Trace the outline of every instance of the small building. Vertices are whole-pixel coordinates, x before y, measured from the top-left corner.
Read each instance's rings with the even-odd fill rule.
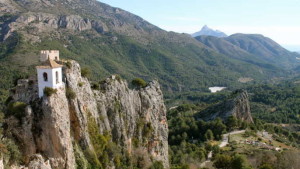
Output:
[[[37,71],[38,87],[38,91],[39,97],[43,97],[44,95],[44,91],[45,87],[49,87],[52,88],[57,89],[63,86],[64,86],[64,84],[62,80],[62,68],[63,66],[57,63],[53,60],[53,56],[56,56],[55,60],[56,58],[57,62],[59,59],[59,55],[48,55],[47,58],[48,56],[47,60],[43,61],[41,65],[36,67]],[[41,52],[40,61],[44,60],[45,54],[48,52],[44,53],[42,50]]]
[[[59,55],[59,51],[57,50],[42,50],[40,53],[40,62],[44,62],[48,60],[49,59],[53,60],[58,61],[60,60]]]

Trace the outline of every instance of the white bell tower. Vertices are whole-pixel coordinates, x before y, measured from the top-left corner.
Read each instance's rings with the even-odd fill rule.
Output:
[[[39,96],[40,98],[44,96],[44,88],[47,87],[57,89],[63,86],[64,86],[64,84],[62,80],[62,68],[63,66],[55,62],[53,58],[46,55],[52,52],[48,51],[41,51],[40,61],[42,61],[42,65],[36,67],[37,71],[38,86],[38,90]],[[59,52],[55,52],[55,53],[56,58],[54,59],[58,61],[59,57],[60,56],[56,54]]]

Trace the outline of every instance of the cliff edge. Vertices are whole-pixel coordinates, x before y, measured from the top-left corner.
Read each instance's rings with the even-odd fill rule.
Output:
[[[20,79],[7,104],[6,125],[5,132],[7,136],[15,139],[22,154],[21,162],[25,168],[64,168],[68,169],[77,168],[120,168],[123,166],[130,166],[142,168],[148,168],[154,164],[162,164],[165,168],[169,168],[168,153],[168,128],[166,116],[166,109],[159,83],[155,81],[150,82],[145,88],[129,89],[127,82],[123,80],[118,76],[114,75],[96,84],[91,89],[91,85],[87,78],[81,76],[81,69],[79,64],[74,61],[66,61],[63,69],[65,82],[65,87],[55,90],[44,96],[40,99],[37,92],[37,83],[35,79]],[[17,105],[22,105],[18,112],[12,111]],[[4,158],[3,161],[5,165],[8,160]]]

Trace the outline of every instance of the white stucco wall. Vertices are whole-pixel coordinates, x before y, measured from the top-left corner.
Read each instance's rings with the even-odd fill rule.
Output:
[[[45,94],[44,93],[43,91],[45,87],[58,88],[63,86],[64,85],[62,81],[62,68],[45,69],[37,68],[38,83],[39,93],[39,97],[41,97]],[[44,81],[43,73],[46,72],[48,75],[48,81]],[[56,72],[58,72],[58,82],[60,83],[56,83]]]

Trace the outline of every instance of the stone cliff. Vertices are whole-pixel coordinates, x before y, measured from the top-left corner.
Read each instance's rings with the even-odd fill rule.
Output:
[[[230,116],[233,116],[240,120],[245,121],[249,123],[253,123],[253,119],[251,113],[250,107],[249,98],[247,91],[241,90],[242,91],[237,91],[232,94],[228,99],[219,103],[215,104],[200,112],[197,116],[202,119],[207,120],[212,120],[218,117],[225,119]]]
[[[121,168],[126,165],[135,165],[141,168],[148,168],[155,162],[161,162],[165,168],[169,168],[168,155],[168,128],[166,116],[166,111],[160,86],[157,81],[150,82],[145,88],[135,89],[129,89],[127,82],[123,80],[118,76],[114,75],[96,84],[92,89],[90,83],[87,78],[81,76],[81,72],[79,64],[74,61],[68,61],[64,69],[65,83],[65,87],[48,96],[39,99],[37,95],[37,88],[35,79],[24,79],[19,81],[16,87],[8,105],[13,105],[22,103],[26,107],[16,114],[8,114],[6,120],[6,135],[15,139],[22,153],[22,164],[28,168],[55,168],[59,169],[66,168]],[[8,160],[3,159],[4,163]]]

